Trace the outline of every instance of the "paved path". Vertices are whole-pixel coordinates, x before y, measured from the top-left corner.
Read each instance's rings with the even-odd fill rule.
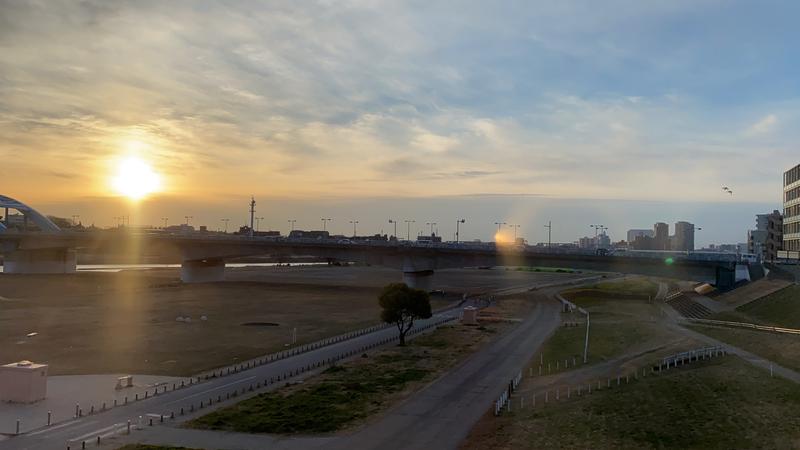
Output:
[[[520,324],[475,354],[405,402],[390,410],[379,420],[350,434],[319,437],[277,437],[178,429],[165,427],[141,437],[132,436],[137,442],[228,449],[312,449],[316,448],[335,449],[455,449],[499,395],[510,378],[520,371],[560,322],[558,303],[552,299],[553,292],[535,294],[539,300],[530,316]]]

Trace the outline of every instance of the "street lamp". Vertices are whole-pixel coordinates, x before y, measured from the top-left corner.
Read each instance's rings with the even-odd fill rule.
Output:
[[[517,236],[517,231],[520,226],[521,225],[515,224],[510,225],[508,226],[514,228],[514,242],[516,242]]]
[[[548,228],[548,248],[552,247],[551,246],[551,237],[552,225],[551,221],[548,221],[548,225],[543,226],[547,228]]]
[[[356,220],[352,220],[348,222],[352,224],[353,224],[353,231],[354,229],[353,235],[354,239],[357,235],[357,224],[360,223]]]
[[[164,223],[163,228],[166,228],[167,227],[168,219],[167,217],[162,217],[161,219]]]
[[[228,223],[230,219],[226,218],[224,218],[220,220],[224,223],[224,233],[226,233],[227,235]]]
[[[397,221],[392,219],[389,219],[389,223],[394,225],[394,238],[397,239]]]
[[[323,226],[323,231],[326,231],[326,223],[332,220],[331,218],[323,218],[321,219]]]
[[[434,233],[434,226],[438,225],[437,224],[436,222],[427,222],[426,225],[429,225],[431,229],[431,234],[433,237]]]
[[[459,225],[465,223],[465,219],[461,218],[463,219],[458,219],[456,223],[456,244],[460,243],[459,242]]]
[[[290,234],[295,228],[295,224],[297,220],[293,219],[290,219],[286,222],[290,223]]]
[[[415,220],[405,220],[405,222],[407,225],[407,240],[410,241],[410,225],[411,223],[415,223]]]
[[[193,216],[186,216],[184,217],[186,221],[187,222],[185,222],[188,227],[189,224],[191,219],[193,219]]]
[[[80,217],[80,215],[72,215],[72,223],[73,227],[77,225],[77,219],[81,218]]]

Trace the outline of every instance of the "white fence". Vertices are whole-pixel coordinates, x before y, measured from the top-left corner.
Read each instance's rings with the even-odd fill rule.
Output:
[[[510,396],[516,389],[519,385],[522,379],[522,372],[520,371],[516,376],[516,377],[510,380],[506,388],[503,392],[495,402],[495,407],[494,412],[495,416],[499,415],[503,408],[507,407],[510,412],[511,405],[509,401]]]

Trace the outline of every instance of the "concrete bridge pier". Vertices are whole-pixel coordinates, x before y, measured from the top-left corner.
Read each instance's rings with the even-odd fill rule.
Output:
[[[409,287],[422,290],[429,292],[433,289],[434,270],[423,270],[421,271],[403,271],[403,282]]]
[[[76,250],[69,248],[48,248],[46,249],[39,249],[17,250],[5,254],[4,259],[4,265],[3,269],[4,273],[21,274],[56,274],[75,273],[77,268],[77,263]]]
[[[191,260],[183,260],[181,267],[181,281],[185,283],[200,283],[224,281],[225,273],[225,263],[224,259],[218,258],[213,259]]]

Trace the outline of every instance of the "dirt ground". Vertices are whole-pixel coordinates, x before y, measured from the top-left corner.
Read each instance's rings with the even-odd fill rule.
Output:
[[[0,363],[26,359],[50,364],[50,374],[136,373],[143,374],[187,375],[286,348],[296,327],[298,345],[376,323],[380,314],[376,298],[381,287],[400,278],[399,272],[380,268],[324,267],[243,268],[228,270],[228,281],[221,283],[187,285],[179,282],[177,269],[169,269],[112,273],[80,273],[73,275],[0,275]],[[453,293],[450,298],[432,297],[434,309],[450,304],[464,292],[472,294],[574,276],[562,274],[523,273],[500,270],[454,270],[438,272],[436,286]],[[188,317],[192,322],[176,321],[177,317]]]

